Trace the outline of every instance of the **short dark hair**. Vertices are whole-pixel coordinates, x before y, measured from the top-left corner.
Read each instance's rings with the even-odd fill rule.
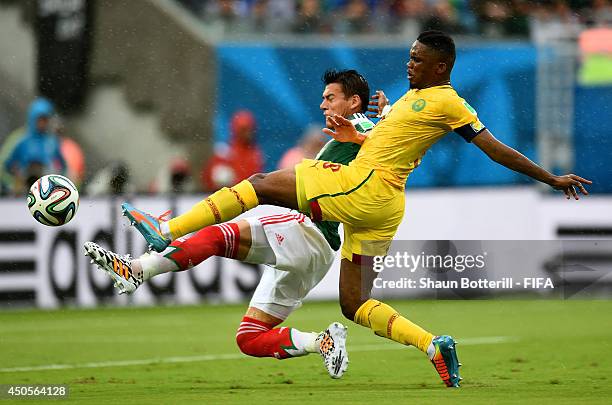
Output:
[[[453,68],[456,56],[455,43],[451,36],[441,31],[435,30],[428,30],[421,33],[417,39],[420,42],[441,55],[449,66],[449,70]]]
[[[330,69],[323,74],[322,79],[325,85],[336,83],[341,84],[345,95],[347,97],[358,95],[361,101],[361,112],[367,112],[368,104],[370,94],[369,85],[366,79],[359,73],[355,70],[340,70]]]

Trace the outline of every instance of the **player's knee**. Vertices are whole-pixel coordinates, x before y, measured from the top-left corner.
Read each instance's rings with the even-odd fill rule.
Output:
[[[265,185],[265,181],[267,174],[263,173],[257,173],[252,175],[247,179],[252,185],[259,197],[259,194],[261,190]]]
[[[258,198],[260,204],[266,204],[269,200],[269,193],[271,189],[268,185],[266,179],[268,175],[267,173],[256,173],[247,179],[252,185],[255,191]]]
[[[263,173],[257,173],[252,175],[247,179],[253,186],[254,187],[259,186],[261,183],[265,178],[267,174]]]

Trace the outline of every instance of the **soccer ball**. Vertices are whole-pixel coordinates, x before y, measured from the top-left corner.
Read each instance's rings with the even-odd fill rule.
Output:
[[[79,194],[75,185],[67,178],[63,176],[54,174],[43,176],[32,185],[28,194],[28,207],[33,217],[39,222],[48,226],[59,226],[68,223],[75,215],[79,205]]]

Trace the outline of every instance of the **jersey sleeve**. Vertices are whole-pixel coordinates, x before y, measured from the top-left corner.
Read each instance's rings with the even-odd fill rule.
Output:
[[[449,131],[453,131],[462,137],[467,142],[471,142],[473,138],[485,129],[485,127],[478,118],[475,110],[464,100],[458,97],[449,101],[446,106],[446,118]]]

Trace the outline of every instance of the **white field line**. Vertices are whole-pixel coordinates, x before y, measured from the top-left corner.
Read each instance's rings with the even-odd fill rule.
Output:
[[[232,353],[230,354],[219,354],[195,356],[170,357],[135,360],[124,360],[100,362],[94,362],[74,364],[53,364],[23,367],[0,368],[1,373],[56,370],[91,368],[120,367],[147,365],[200,362],[224,360],[234,360],[248,357],[239,353]],[[459,339],[459,346],[494,344],[516,342],[518,338],[507,336],[494,336],[490,337],[479,337]],[[358,352],[399,350],[407,347],[393,342],[385,343],[349,346],[351,353]]]

